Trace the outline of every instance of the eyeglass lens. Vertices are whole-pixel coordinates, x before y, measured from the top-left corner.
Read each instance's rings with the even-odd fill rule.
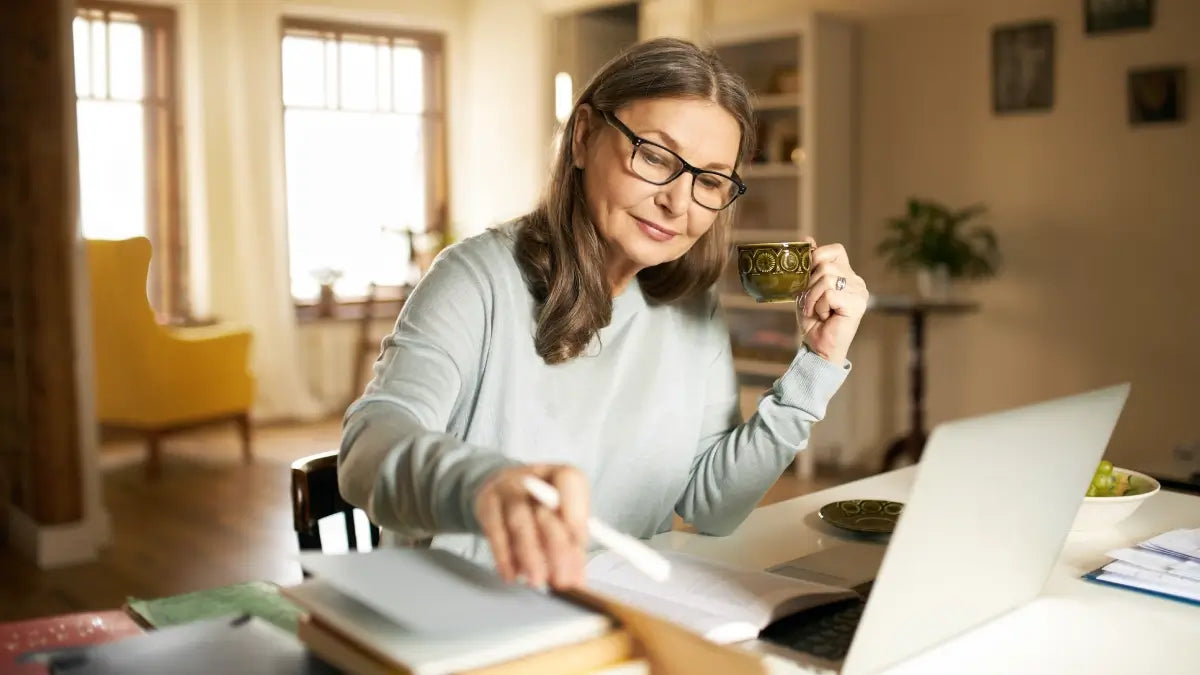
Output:
[[[683,163],[677,156],[653,144],[643,143],[635,148],[632,160],[632,170],[645,181],[660,185],[665,184],[679,175],[683,168]],[[738,193],[738,185],[728,177],[708,172],[701,172],[693,179],[692,196],[701,205],[718,211],[731,203]]]

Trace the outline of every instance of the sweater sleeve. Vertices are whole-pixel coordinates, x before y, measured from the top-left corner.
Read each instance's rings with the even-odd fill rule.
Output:
[[[742,424],[737,385],[727,328],[720,308],[714,305],[709,323],[714,332],[706,386],[706,399],[699,445],[691,466],[689,481],[676,504],[676,512],[704,534],[724,535],[733,531],[757,505],[798,451],[806,447],[814,424],[823,418],[828,404],[849,373],[851,365],[837,366],[802,346],[786,371],[760,400],[755,413]]]
[[[365,510],[375,524],[415,539],[439,533],[478,531],[474,513],[474,496],[480,484],[497,469],[516,463],[493,449],[470,446],[445,432],[452,411],[460,401],[469,406],[482,370],[494,295],[491,283],[467,255],[450,248],[442,254],[406,301],[392,333],[384,340],[382,352],[365,393],[348,408],[344,421],[339,458],[339,488],[346,501]]]

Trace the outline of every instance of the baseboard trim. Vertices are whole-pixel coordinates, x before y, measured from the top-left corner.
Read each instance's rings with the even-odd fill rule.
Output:
[[[101,548],[109,542],[111,535],[111,524],[107,511],[101,511],[79,522],[62,525],[41,526],[17,507],[12,507],[9,512],[9,535],[12,548],[32,561],[41,569],[47,569],[88,562],[95,560]]]

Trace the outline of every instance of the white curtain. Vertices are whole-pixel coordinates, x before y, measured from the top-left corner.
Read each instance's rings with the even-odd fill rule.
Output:
[[[256,420],[312,420],[324,413],[307,385],[299,348],[296,317],[290,290],[284,194],[279,29],[280,3],[267,1],[249,3],[203,2],[194,4],[197,52],[190,55],[200,60],[198,104],[188,108],[203,119],[186,119],[185,123],[202,125],[201,141],[189,166],[204,171],[204,222],[206,238],[211,312],[221,319],[243,323],[253,331],[252,367],[257,379],[257,394],[253,414]]]

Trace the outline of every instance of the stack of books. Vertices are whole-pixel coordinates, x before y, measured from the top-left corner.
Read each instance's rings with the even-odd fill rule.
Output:
[[[633,657],[634,641],[608,614],[551,594],[502,581],[494,573],[447,552],[431,549],[381,549],[370,552],[339,555],[303,554],[300,563],[313,577],[301,584],[281,591],[304,610],[296,633],[314,654],[342,670],[366,675],[397,672],[426,675],[455,672],[493,675],[583,672],[624,662]]]
[[[1098,569],[1086,574],[1084,578],[1098,582],[1131,589],[1184,602],[1200,604],[1200,528],[1173,530],[1156,536],[1133,547],[1118,549],[1106,553],[1113,560]]]

